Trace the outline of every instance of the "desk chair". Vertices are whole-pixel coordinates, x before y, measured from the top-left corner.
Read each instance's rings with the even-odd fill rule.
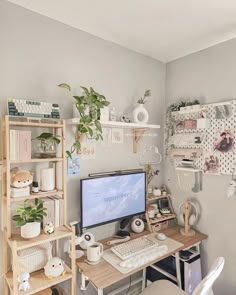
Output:
[[[204,279],[201,281],[192,294],[193,295],[214,295],[213,291],[212,290],[212,286],[214,282],[220,274],[223,268],[225,259],[222,257],[220,257],[216,259],[216,260],[210,269],[210,270]],[[160,280],[153,283],[144,290],[140,295],[185,295],[188,294],[174,284],[167,280]]]

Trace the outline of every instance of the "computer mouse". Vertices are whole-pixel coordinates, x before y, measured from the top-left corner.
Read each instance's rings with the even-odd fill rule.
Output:
[[[166,235],[162,233],[157,233],[156,236],[157,239],[162,241],[166,239]]]

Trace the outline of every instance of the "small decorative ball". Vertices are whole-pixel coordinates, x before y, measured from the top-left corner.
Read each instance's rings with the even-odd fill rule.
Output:
[[[47,222],[44,227],[44,231],[46,234],[50,234],[54,233],[54,228],[55,228],[52,222]]]

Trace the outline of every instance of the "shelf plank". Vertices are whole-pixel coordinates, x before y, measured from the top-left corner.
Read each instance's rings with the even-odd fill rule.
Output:
[[[24,239],[19,235],[21,234],[12,234],[11,238],[8,241],[9,246],[12,248],[13,246],[13,241],[16,241],[16,250],[20,250],[39,245],[44,243],[49,242],[60,239],[72,236],[72,231],[66,227],[65,226],[55,227],[55,232],[49,235],[44,233],[42,230],[41,234],[37,237],[32,239]]]
[[[30,123],[24,122],[10,121],[9,124],[11,126],[23,126],[30,127],[47,128],[62,128],[63,126],[62,124],[52,123],[38,123],[28,122]]]
[[[157,196],[151,195],[146,197],[146,201],[152,201],[166,198],[170,195],[165,195]]]
[[[160,127],[160,125],[145,124],[129,123],[114,121],[101,121],[101,123],[102,127],[115,128],[133,129],[147,128],[148,129],[159,129]],[[74,119],[69,119],[65,120],[67,125],[72,125],[79,124],[79,118],[72,118]]]
[[[205,109],[204,107],[199,107],[201,108],[194,109],[184,110],[176,111],[172,112],[172,115],[178,115],[185,114],[198,113]]]
[[[39,193],[33,193],[28,196],[11,198],[10,199],[11,202],[16,202],[23,201],[27,199],[32,199],[39,198],[37,199],[58,195],[56,196],[61,196],[63,195],[63,191],[58,189],[56,190],[44,192],[40,191]]]
[[[165,217],[164,215],[162,218],[150,218],[150,223],[151,225],[161,222],[176,218],[176,215],[174,214],[169,214],[169,215]]]
[[[39,271],[30,274],[30,289],[26,291],[18,291],[18,294],[21,295],[21,294],[28,295],[34,294],[38,292],[42,291],[50,287],[63,282],[67,280],[72,278],[72,272],[70,268],[66,265],[64,265],[65,271],[66,269],[66,274],[50,280],[44,275],[44,271],[43,269]],[[13,294],[13,274],[12,272],[8,272],[5,276],[10,289]]]
[[[63,158],[37,158],[33,159],[24,161],[20,160],[10,160],[9,162],[12,164],[16,164],[31,163],[49,162],[54,162],[63,161]]]

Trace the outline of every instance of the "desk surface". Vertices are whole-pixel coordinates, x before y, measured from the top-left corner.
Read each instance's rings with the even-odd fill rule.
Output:
[[[77,260],[77,264],[81,272],[83,272],[85,276],[87,276],[92,283],[98,288],[103,289],[131,275],[132,274],[137,272],[152,264],[161,260],[164,258],[168,257],[176,252],[195,244],[207,238],[207,235],[197,232],[194,236],[190,237],[186,237],[180,234],[179,231],[180,227],[176,226],[177,227],[172,227],[161,231],[171,238],[177,240],[184,245],[173,252],[169,252],[167,255],[163,256],[136,269],[126,274],[121,273],[109,263],[103,259],[101,261],[98,265],[92,266],[84,262],[85,257],[84,256]],[[141,234],[132,234],[131,239],[136,238],[144,234],[146,234],[149,232],[145,232]],[[105,245],[106,241],[112,239],[108,239],[101,241],[104,245],[104,249],[110,248]]]

